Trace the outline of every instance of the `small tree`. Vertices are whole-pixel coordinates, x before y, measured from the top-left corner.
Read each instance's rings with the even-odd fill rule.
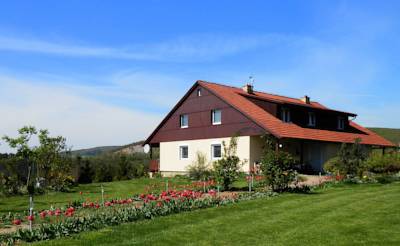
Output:
[[[228,147],[224,140],[223,145],[224,150],[223,157],[219,160],[218,160],[213,163],[213,174],[217,182],[222,185],[224,190],[229,190],[233,182],[236,181],[239,175],[240,169],[243,164],[239,158],[236,154],[237,148],[237,137],[233,136],[230,140]]]
[[[202,152],[198,151],[196,154],[196,159],[192,164],[187,167],[188,175],[191,178],[195,180],[202,180],[209,177],[210,175],[210,169],[206,154]]]
[[[265,142],[263,155],[261,161],[261,169],[266,179],[266,185],[271,187],[275,191],[281,192],[288,188],[289,185],[295,180],[296,176],[295,168],[296,162],[294,158],[288,153],[283,151],[277,151],[274,149],[276,144],[276,139],[267,136]]]
[[[365,169],[364,161],[366,160],[367,156],[366,152],[362,145],[360,139],[356,139],[354,144],[349,145],[344,142],[338,152],[337,156],[327,161],[324,165],[324,169],[327,171],[342,175],[357,176],[357,175],[361,177]]]

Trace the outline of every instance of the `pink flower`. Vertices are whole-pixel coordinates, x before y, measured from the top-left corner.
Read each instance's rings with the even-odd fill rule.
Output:
[[[35,220],[34,216],[32,215],[28,216],[27,215],[27,220],[32,222],[33,221]]]

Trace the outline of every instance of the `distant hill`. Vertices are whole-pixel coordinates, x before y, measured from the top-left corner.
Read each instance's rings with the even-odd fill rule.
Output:
[[[85,149],[76,150],[72,151],[72,155],[78,156],[88,157],[97,156],[102,154],[111,153],[121,153],[125,154],[138,153],[142,153],[143,149],[142,145],[144,141],[139,141],[127,145],[121,146],[106,146],[96,147]]]
[[[372,128],[368,128],[381,136],[394,143],[397,145],[399,145],[400,141],[400,129],[386,128],[378,128],[370,127]]]

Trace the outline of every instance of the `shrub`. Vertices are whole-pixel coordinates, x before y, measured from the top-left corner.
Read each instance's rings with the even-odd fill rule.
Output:
[[[207,160],[207,158],[205,154],[200,151],[196,153],[196,159],[192,164],[187,167],[188,175],[191,179],[198,180],[202,180],[208,178],[210,175],[210,169],[209,164]]]
[[[271,187],[275,191],[281,192],[288,188],[291,183],[295,180],[297,174],[295,170],[296,166],[296,162],[294,158],[288,153],[283,151],[275,151],[274,148],[276,140],[267,136],[266,141],[264,148],[264,152],[261,161],[261,169],[265,177],[266,181],[266,185]]]
[[[324,169],[327,171],[342,175],[347,175],[352,177],[357,176],[361,177],[365,168],[363,165],[366,158],[366,152],[365,148],[361,144],[361,140],[356,138],[354,144],[350,145],[343,143],[336,157],[329,160],[324,164]]]
[[[400,171],[400,154],[398,153],[388,153],[384,155],[377,153],[373,152],[365,162],[365,168],[370,172],[376,173],[379,174],[387,174],[396,173]]]
[[[235,136],[230,139],[230,144],[227,146],[224,140],[223,144],[224,152],[223,156],[220,160],[213,162],[213,175],[216,181],[221,185],[224,190],[229,190],[234,181],[238,180],[240,169],[243,164],[240,160],[236,155],[237,145],[237,137]]]

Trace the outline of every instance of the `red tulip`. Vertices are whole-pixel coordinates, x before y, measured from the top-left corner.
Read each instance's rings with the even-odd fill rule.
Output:
[[[39,214],[42,219],[43,219],[47,216],[47,212],[45,211],[41,211],[43,212],[39,212],[41,213]]]
[[[20,225],[21,224],[21,220],[19,219],[15,219],[11,222],[15,225]]]
[[[160,202],[157,202],[157,207],[161,207],[162,206],[162,202],[158,201]]]
[[[27,220],[30,221],[34,221],[34,219],[35,219],[33,215],[29,215],[31,216],[27,216]]]

